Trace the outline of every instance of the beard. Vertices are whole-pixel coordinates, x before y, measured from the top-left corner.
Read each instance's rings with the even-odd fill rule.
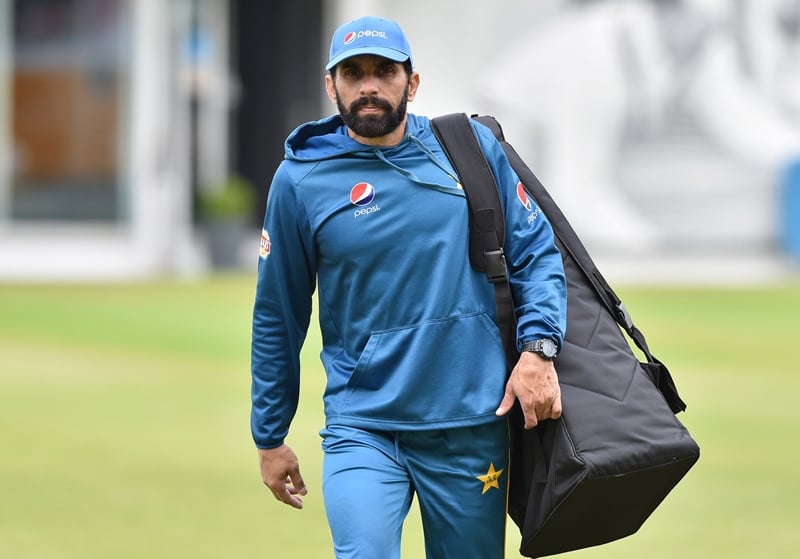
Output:
[[[351,103],[349,108],[344,106],[337,90],[337,105],[340,115],[344,122],[356,135],[367,138],[373,138],[385,136],[394,131],[402,123],[406,116],[408,99],[408,87],[402,97],[396,108],[392,107],[391,103],[376,96],[362,97]],[[367,105],[373,105],[384,110],[382,115],[359,116],[357,113],[360,108]]]

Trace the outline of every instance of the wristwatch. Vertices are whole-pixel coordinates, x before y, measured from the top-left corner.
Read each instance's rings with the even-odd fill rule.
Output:
[[[523,343],[522,348],[522,352],[532,352],[537,354],[543,358],[549,360],[553,360],[556,356],[558,352],[557,346],[551,339],[539,339]]]

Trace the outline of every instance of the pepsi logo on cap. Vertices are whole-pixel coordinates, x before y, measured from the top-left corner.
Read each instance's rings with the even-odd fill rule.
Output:
[[[356,32],[350,31],[352,32],[347,33],[344,38],[343,40],[344,44],[349,44],[351,43],[355,40],[357,36]]]
[[[522,183],[518,181],[517,190],[516,188],[518,198],[527,211],[531,211],[532,207],[532,203]]]
[[[360,206],[365,206],[369,204],[374,200],[376,193],[374,188],[371,184],[364,182],[360,182],[353,186],[350,192],[350,200],[353,205]]]

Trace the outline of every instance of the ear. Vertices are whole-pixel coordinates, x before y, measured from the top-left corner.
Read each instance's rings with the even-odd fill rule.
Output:
[[[334,85],[333,78],[329,72],[325,77],[325,86],[326,92],[328,96],[332,103],[336,104],[337,100],[337,94]]]
[[[413,71],[409,80],[408,93],[408,98],[409,102],[414,100],[420,84],[420,75],[417,71]]]

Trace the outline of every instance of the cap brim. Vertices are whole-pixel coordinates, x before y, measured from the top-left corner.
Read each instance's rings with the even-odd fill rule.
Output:
[[[409,59],[409,56],[394,49],[374,46],[365,46],[351,49],[341,53],[337,56],[329,61],[326,67],[327,72],[344,60],[355,56],[364,55],[374,55],[386,58],[396,62],[404,62]]]

